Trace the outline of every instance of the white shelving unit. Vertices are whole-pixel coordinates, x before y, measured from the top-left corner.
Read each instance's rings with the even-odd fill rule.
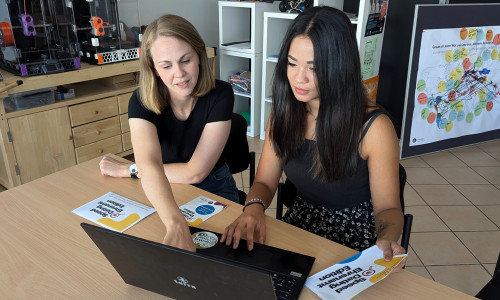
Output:
[[[271,93],[272,78],[276,64],[279,50],[281,46],[282,38],[285,34],[288,27],[298,14],[278,12],[265,12],[263,24],[263,48],[262,79],[260,129],[260,138],[265,139],[265,128],[270,114],[272,99]],[[377,52],[375,55],[374,75],[363,79],[365,80],[378,75],[378,71],[380,62],[380,52],[382,48],[383,33],[365,37],[365,32],[368,18],[370,11],[370,0],[360,0],[358,15],[356,19],[352,19],[351,23],[356,26],[356,38],[357,38],[361,64],[363,67],[364,52],[368,41],[376,44],[375,48]],[[342,10],[343,6],[343,0],[314,0],[314,5],[325,5],[335,7]]]
[[[263,50],[262,79],[261,111],[260,138],[265,139],[265,129],[271,110],[272,101],[271,96],[272,90],[272,78],[277,61],[277,56],[281,47],[282,39],[293,19],[295,19],[298,14],[293,13],[273,12],[266,12],[264,15],[264,27]]]
[[[247,136],[258,136],[260,132],[260,111],[261,79],[256,80],[262,73],[262,46],[263,18],[264,12],[269,11],[278,10],[277,3],[255,2],[218,1],[219,13],[219,45],[220,79],[228,81],[230,76],[238,72],[247,71],[251,71],[251,90],[250,94],[235,92],[235,97],[234,112],[239,113],[243,111],[249,111],[250,115],[250,123],[247,130]]]

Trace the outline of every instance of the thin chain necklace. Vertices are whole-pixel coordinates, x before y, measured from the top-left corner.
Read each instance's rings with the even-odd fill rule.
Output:
[[[311,117],[312,115],[316,122],[317,119],[317,116],[314,116],[311,111],[307,110],[307,113],[311,114]]]

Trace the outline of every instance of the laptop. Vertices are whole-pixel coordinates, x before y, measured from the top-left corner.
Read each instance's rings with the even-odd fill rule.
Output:
[[[86,223],[81,223],[82,227],[126,283],[176,299],[297,299],[316,258],[262,244],[254,243],[253,251],[248,251],[246,240],[241,240],[238,248],[234,249],[219,242],[221,234],[192,227],[190,229],[197,249],[195,253],[113,231]]]

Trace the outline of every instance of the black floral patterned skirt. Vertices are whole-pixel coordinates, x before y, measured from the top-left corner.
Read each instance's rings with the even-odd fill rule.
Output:
[[[374,245],[376,241],[376,235],[374,221],[374,214],[371,200],[365,202],[353,207],[339,210],[331,209],[321,206],[317,206],[306,202],[297,196],[293,205],[289,207],[283,218],[283,221],[305,230],[323,237],[351,248],[361,251]]]

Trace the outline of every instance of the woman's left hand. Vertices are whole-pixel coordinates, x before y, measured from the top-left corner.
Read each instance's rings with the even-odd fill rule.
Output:
[[[404,254],[406,253],[404,248],[400,246],[397,242],[385,239],[381,239],[376,241],[376,244],[379,249],[383,251],[383,256],[385,260],[386,261],[390,261],[395,255]],[[398,272],[405,266],[406,262],[406,258],[392,271],[394,272]]]
[[[129,169],[130,163],[125,163],[108,156],[104,156],[101,160],[99,164],[102,176],[103,175],[105,175],[113,177],[130,177],[130,174]]]

